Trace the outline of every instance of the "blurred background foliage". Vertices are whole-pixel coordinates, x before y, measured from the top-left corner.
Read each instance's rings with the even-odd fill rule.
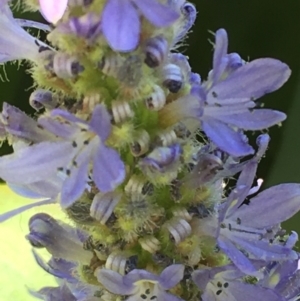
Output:
[[[253,0],[249,1],[233,0],[194,0],[199,12],[197,21],[186,42],[188,46],[182,47],[181,51],[188,55],[194,71],[199,73],[204,80],[212,65],[212,46],[209,40],[214,41],[213,35],[208,31],[215,31],[220,28],[225,28],[229,36],[229,52],[237,52],[246,60],[251,60],[262,57],[271,57],[279,59],[288,64],[292,70],[292,75],[288,83],[278,91],[263,98],[262,101],[269,107],[283,111],[288,114],[288,118],[281,128],[275,127],[270,130],[271,142],[267,155],[260,164],[258,176],[264,179],[264,188],[283,182],[300,182],[300,74],[300,38],[299,27],[300,1],[290,0],[281,1],[267,0]],[[28,99],[31,92],[32,80],[26,72],[26,63],[20,66],[16,64],[6,64],[5,71],[9,81],[0,82],[0,102],[5,101],[15,105],[32,115],[35,114],[28,104]],[[293,229],[300,233],[299,214],[284,225],[289,230]],[[37,20],[42,20],[38,15],[28,14],[22,18],[33,18]],[[9,152],[8,148],[4,146],[0,151],[1,154]],[[5,199],[0,199],[0,209],[2,213],[4,208],[2,205]],[[3,69],[0,73],[4,79],[5,77]],[[12,209],[16,204],[10,203]],[[20,17],[17,11],[16,16]]]

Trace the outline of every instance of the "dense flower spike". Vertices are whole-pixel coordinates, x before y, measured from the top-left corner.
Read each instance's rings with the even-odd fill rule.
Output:
[[[30,61],[30,73],[36,83],[28,101],[35,112],[33,118],[5,102],[0,117],[0,138],[13,146],[13,153],[0,157],[0,176],[14,192],[39,201],[0,215],[0,222],[35,206],[56,203],[65,213],[68,223],[62,222],[44,213],[34,214],[29,221],[29,232],[26,238],[33,248],[33,256],[40,267],[57,279],[58,287],[44,287],[37,291],[28,290],[33,296],[48,301],[136,301],[141,300],[174,301],[251,301],[260,296],[267,301],[295,301],[299,299],[299,254],[293,249],[299,237],[296,232],[288,233],[281,228],[282,223],[300,210],[300,184],[281,184],[259,192],[263,181],[256,177],[258,164],[265,155],[270,138],[268,134],[258,135],[256,148],[250,144],[246,131],[260,131],[282,122],[287,117],[284,113],[259,107],[257,99],[280,88],[290,76],[289,66],[275,59],[265,58],[245,62],[238,53],[228,53],[228,38],[225,29],[216,30],[212,69],[206,79],[193,72],[187,57],[177,50],[193,25],[197,14],[195,6],[183,0],[57,0],[23,1],[28,8],[39,10],[51,26],[35,24],[27,20],[15,21],[6,0],[0,0],[0,62],[25,59]],[[28,34],[21,26],[50,30],[45,43]],[[38,251],[43,248],[52,256],[46,262]],[[229,187],[228,180],[237,175],[237,182]]]

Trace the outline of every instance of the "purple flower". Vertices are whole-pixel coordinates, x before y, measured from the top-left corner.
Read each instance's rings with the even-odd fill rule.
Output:
[[[124,180],[125,174],[125,167],[117,151],[109,147],[104,144],[110,133],[111,129],[110,117],[103,105],[97,105],[94,110],[89,124],[84,121],[65,111],[59,110],[53,110],[50,117],[42,118],[38,121],[42,126],[50,132],[63,139],[56,141],[47,141],[24,147],[12,154],[0,158],[0,177],[11,184],[25,186],[39,182],[55,179],[56,181],[60,180],[61,186],[61,206],[67,207],[73,204],[82,194],[87,187],[88,180],[89,162],[93,161],[92,179],[101,192],[105,193],[113,190]]]
[[[223,28],[216,32],[216,41],[213,62],[213,70],[210,72],[208,80],[201,85],[194,84],[189,95],[177,100],[166,106],[162,111],[161,119],[163,124],[170,125],[187,118],[192,118],[200,121],[202,129],[211,141],[222,150],[236,157],[249,155],[254,153],[253,149],[248,143],[244,136],[243,131],[248,130],[254,131],[266,129],[283,121],[287,117],[284,113],[268,109],[264,109],[256,108],[255,100],[265,95],[278,89],[286,82],[290,75],[291,71],[287,65],[277,60],[268,58],[257,59],[248,63],[243,62],[236,53],[227,54],[227,48],[228,44],[227,33]]]
[[[20,139],[28,143],[36,143],[49,140],[57,141],[57,137],[48,131],[40,127],[36,121],[27,115],[19,109],[5,102],[4,101],[2,111],[0,115],[0,124],[4,129],[8,137],[9,142],[11,143],[20,141]]]
[[[102,15],[102,27],[103,33],[111,48],[116,51],[128,52],[133,50],[138,46],[140,35],[140,13],[151,23],[155,26],[160,27],[170,26],[179,16],[177,12],[169,7],[161,4],[155,0],[108,0],[104,8]]]
[[[83,243],[80,241],[79,236],[76,230],[65,223],[59,222],[47,214],[43,213],[39,213],[31,217],[29,221],[29,225],[30,233],[26,237],[29,241],[32,246],[38,248],[46,248],[48,252],[52,254],[55,258],[61,258],[73,261],[79,261],[83,263],[89,264],[92,257],[92,253],[83,249]]]
[[[76,301],[78,300],[72,293],[68,286],[64,283],[61,286],[57,287],[45,287],[36,292],[30,290],[31,295],[32,295],[43,300],[56,301],[62,301],[60,300],[69,301]]]
[[[58,31],[59,31],[66,34],[72,34],[83,38],[89,41],[90,42],[94,42],[97,37],[101,34],[101,27],[100,16],[94,13],[89,13],[79,17],[73,17],[68,20],[68,22],[59,24],[57,27]]]
[[[265,267],[264,271],[265,277],[258,282],[262,286],[273,289],[285,298],[285,300],[294,301],[298,300],[300,292],[299,282],[300,280],[299,259],[291,260],[284,262],[284,264],[276,262],[272,262]]]
[[[297,253],[291,249],[297,240],[297,234],[293,233],[290,239],[291,243],[289,245],[281,243],[278,239],[277,234],[280,229],[278,225],[292,216],[300,210],[300,184],[283,184],[275,186],[264,191],[247,201],[246,198],[257,191],[256,187],[251,189],[252,184],[255,176],[258,163],[267,146],[266,135],[262,135],[259,140],[260,144],[260,148],[256,157],[248,162],[244,167],[240,175],[235,188],[231,192],[226,201],[217,208],[217,216],[211,216],[204,219],[199,222],[199,229],[203,235],[207,235],[215,237],[218,245],[241,271],[248,274],[257,275],[258,272],[249,259],[272,261],[276,261],[293,260],[298,258]]]
[[[242,272],[238,270],[232,265],[222,266],[224,267],[202,269],[194,271],[192,275],[193,280],[203,293],[201,296],[201,300],[206,301],[223,301],[227,300],[234,301],[249,301],[258,300],[257,297],[262,296],[264,301],[285,301],[282,297],[273,290],[256,285],[243,282],[242,277],[246,276]]]
[[[184,266],[179,264],[174,264],[164,269],[160,275],[155,275],[145,270],[135,269],[124,276],[114,271],[106,269],[96,269],[95,274],[99,282],[109,291],[114,294],[125,296],[130,296],[126,301],[136,301],[142,299],[146,300],[169,301],[178,301],[183,299],[181,299],[164,291],[171,289],[180,282],[184,274]]]
[[[13,60],[26,59],[36,61],[38,57],[39,53],[39,47],[36,43],[37,39],[35,38],[25,31],[13,17],[12,13],[8,5],[8,0],[0,0],[0,63],[2,63]]]
[[[261,130],[270,127],[283,121],[287,116],[280,112],[268,109],[255,109],[255,100],[265,95],[278,89],[286,82],[290,75],[291,71],[287,65],[277,60],[268,58],[254,60],[249,63],[243,63],[236,54],[227,54],[228,39],[225,29],[221,29],[216,32],[216,41],[213,62],[213,69],[209,80],[204,85],[205,98],[201,100],[205,102],[203,114],[201,118],[202,128],[206,134],[217,146],[231,154],[237,156],[244,156],[253,153],[253,149],[244,141],[239,132],[235,131],[233,128],[245,130]]]

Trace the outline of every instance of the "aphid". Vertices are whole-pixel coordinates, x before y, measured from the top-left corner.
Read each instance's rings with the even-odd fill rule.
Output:
[[[68,0],[68,5],[71,7],[81,6],[86,7],[93,3],[94,0]]]
[[[133,270],[137,268],[138,258],[138,256],[136,255],[132,255],[134,256],[130,256],[126,261],[125,274],[126,274]]]
[[[153,68],[157,67],[162,64],[166,57],[168,53],[168,43],[166,39],[161,35],[159,35],[154,37],[147,40],[145,46],[144,50],[145,52],[145,58],[144,63],[151,68]]]
[[[71,56],[65,53],[64,53],[59,52],[54,55],[53,60],[53,71],[59,78],[66,79],[74,78],[82,72],[85,71],[83,67],[75,56]]]
[[[141,238],[138,240],[142,248],[150,253],[155,254],[159,249],[160,251],[161,245],[158,239],[153,236],[148,236]]]
[[[181,242],[190,235],[192,230],[190,225],[185,219],[179,218],[173,218],[172,220],[168,221],[165,225],[170,234],[170,238],[175,244],[179,244]]]
[[[157,85],[156,84],[153,88],[154,91],[145,99],[145,103],[148,109],[150,110],[157,111],[163,108],[166,102],[166,97],[165,93],[161,87]]]
[[[180,67],[174,64],[166,64],[162,69],[163,85],[172,93],[176,93],[182,88],[183,84],[183,75],[182,75]]]
[[[112,102],[112,112],[113,118],[115,123],[120,123],[126,120],[134,117],[134,113],[129,104],[127,101],[117,101],[117,100]]]
[[[164,253],[157,252],[156,253],[152,255],[152,258],[155,263],[163,267],[165,267],[171,265],[173,262],[172,258],[168,257],[169,256],[162,254]]]
[[[38,111],[45,108],[50,110],[55,108],[58,104],[57,100],[51,92],[47,90],[42,89],[38,89],[31,93],[29,100],[29,104],[37,111]]]
[[[213,209],[211,208],[207,208],[204,204],[200,203],[200,204],[193,206],[192,206],[187,209],[189,214],[193,216],[197,217],[201,219],[202,218],[208,217],[213,211]]]
[[[118,73],[119,68],[122,66],[123,60],[121,56],[115,55],[110,55],[106,56],[103,56],[101,60],[98,65],[99,69],[106,75],[111,76],[116,78]]]
[[[160,146],[169,146],[178,142],[177,140],[177,136],[174,130],[172,129],[170,130],[165,131],[158,133],[158,134],[156,138],[157,144]]]
[[[115,207],[118,203],[120,201],[121,195],[118,193],[114,192],[110,192],[105,194],[98,193],[94,198],[92,204],[90,208],[90,215],[102,224],[103,224],[104,226],[111,216]]]
[[[144,130],[140,130],[137,135],[136,139],[134,141],[130,146],[130,150],[133,156],[138,157],[146,153],[149,149],[150,141],[150,137],[147,131]]]

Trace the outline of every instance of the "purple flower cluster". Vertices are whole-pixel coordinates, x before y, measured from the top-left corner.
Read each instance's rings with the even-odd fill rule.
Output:
[[[259,107],[257,100],[266,94],[278,90],[290,77],[290,67],[277,59],[265,58],[246,62],[236,53],[228,53],[228,38],[225,29],[216,30],[212,68],[205,81],[193,71],[186,56],[175,51],[193,24],[197,13],[194,5],[183,0],[72,0],[66,1],[40,0],[37,8],[53,26],[46,45],[29,35],[13,18],[7,1],[0,1],[0,61],[29,59],[36,89],[30,96],[29,103],[36,111],[34,119],[5,102],[0,117],[0,137],[13,146],[13,153],[0,157],[0,177],[19,195],[43,200],[0,215],[1,222],[33,206],[56,203],[66,215],[69,223],[60,221],[46,213],[36,214],[30,218],[27,238],[33,249],[33,255],[38,265],[57,279],[59,285],[29,292],[35,297],[48,301],[115,301],[119,300],[196,301],[295,301],[299,299],[299,254],[294,248],[298,238],[297,232],[287,233],[280,225],[300,210],[300,184],[281,184],[259,192],[262,180],[255,182],[258,164],[265,155],[270,138],[267,134],[258,135],[256,148],[248,142],[247,131],[260,131],[285,121],[285,113]],[[46,262],[38,251],[44,247],[52,257]],[[237,175],[236,183],[227,188],[226,183]],[[23,48],[13,49],[22,40]]]

